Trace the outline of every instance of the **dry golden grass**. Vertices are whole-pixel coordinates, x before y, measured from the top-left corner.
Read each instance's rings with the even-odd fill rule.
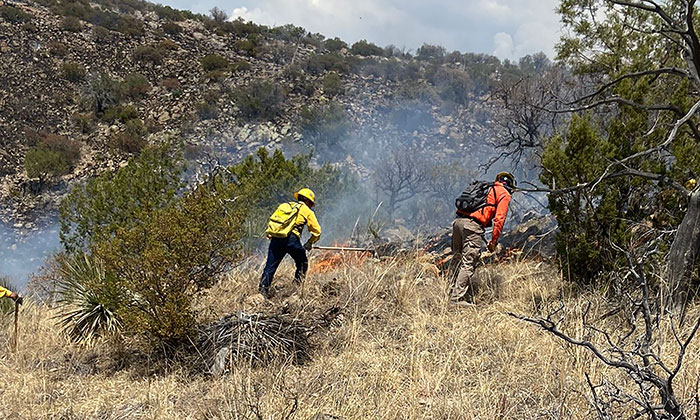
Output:
[[[230,375],[216,378],[205,374],[193,374],[185,367],[150,369],[148,356],[129,357],[100,342],[81,346],[70,343],[55,328],[53,309],[30,303],[22,307],[19,351],[10,352],[11,316],[3,320],[0,348],[6,349],[0,357],[0,418],[44,419],[272,419],[292,418],[305,420],[320,412],[350,419],[593,419],[584,375],[587,371],[596,382],[603,376],[620,381],[620,373],[606,369],[583,350],[564,345],[551,336],[505,314],[509,311],[525,314],[539,314],[563,300],[568,308],[564,329],[575,335],[581,334],[579,316],[588,300],[593,301],[592,318],[611,309],[599,295],[568,295],[556,270],[542,263],[509,263],[488,268],[505,278],[494,300],[472,308],[445,307],[447,286],[431,264],[421,257],[347,264],[331,272],[313,275],[300,290],[291,284],[292,266],[285,262],[274,283],[276,295],[269,303],[250,298],[255,292],[261,267],[248,264],[234,271],[207,294],[200,309],[203,321],[241,310],[269,312],[283,310],[308,320],[332,306],[342,307],[342,314],[332,327],[313,336],[314,360],[306,365],[279,364],[263,368],[236,367]],[[700,356],[693,344],[675,388],[690,412],[700,370]],[[611,330],[619,329],[621,318],[608,317],[603,324]],[[670,340],[663,345],[671,358],[675,349]],[[690,318],[700,315],[700,309],[692,308]],[[120,366],[131,359],[131,366]]]

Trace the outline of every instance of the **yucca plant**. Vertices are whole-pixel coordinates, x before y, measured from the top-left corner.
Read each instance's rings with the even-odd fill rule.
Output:
[[[245,362],[258,366],[266,365],[276,360],[289,361],[296,363],[303,363],[311,360],[311,348],[308,337],[312,329],[306,326],[296,319],[283,315],[248,314],[240,311],[237,315],[228,315],[217,321],[202,327],[200,331],[200,348],[203,354],[207,356],[210,362],[214,361],[221,350],[225,349],[228,356],[225,364],[229,367],[230,362]]]
[[[89,341],[97,337],[117,333],[123,325],[118,314],[118,310],[124,299],[124,292],[115,278],[105,271],[103,264],[97,259],[87,254],[79,254],[63,258],[60,263],[60,279],[58,285],[58,298],[57,303],[64,309],[57,317],[59,324],[71,339],[77,342],[84,341]]]

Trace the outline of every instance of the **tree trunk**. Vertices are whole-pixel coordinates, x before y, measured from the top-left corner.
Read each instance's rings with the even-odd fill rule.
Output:
[[[679,226],[668,256],[665,279],[667,284],[670,307],[684,308],[688,295],[689,285],[689,278],[700,251],[700,185],[690,195],[688,210]]]

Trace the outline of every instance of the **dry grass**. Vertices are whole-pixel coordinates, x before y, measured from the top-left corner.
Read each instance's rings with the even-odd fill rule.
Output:
[[[446,284],[431,264],[419,257],[343,265],[331,272],[314,275],[299,289],[292,285],[292,267],[285,262],[273,285],[276,295],[270,303],[253,299],[261,267],[251,263],[236,270],[207,294],[202,303],[201,320],[208,321],[239,310],[284,313],[310,322],[333,305],[342,308],[340,318],[311,337],[313,361],[300,365],[282,362],[263,368],[237,366],[230,375],[217,378],[189,373],[187,368],[150,369],[148,356],[131,357],[131,366],[122,366],[125,357],[99,342],[89,347],[76,345],[60,335],[52,319],[53,309],[29,303],[21,311],[20,347],[18,353],[10,353],[11,317],[3,318],[0,348],[7,349],[0,357],[0,418],[43,419],[306,419],[320,412],[350,419],[593,419],[584,377],[587,371],[595,381],[604,375],[615,380],[620,374],[605,369],[584,351],[564,345],[552,337],[506,315],[507,311],[529,314],[541,313],[562,300],[567,304],[566,331],[580,333],[577,319],[587,300],[593,301],[593,313],[599,315],[611,309],[600,296],[568,296],[555,269],[540,263],[514,263],[490,268],[505,278],[496,297],[474,308],[446,308]],[[700,355],[693,344],[676,388],[689,411],[700,371]],[[610,316],[603,323],[613,331],[623,321]],[[691,319],[699,315],[699,308],[692,308]],[[673,355],[671,342],[663,346]]]

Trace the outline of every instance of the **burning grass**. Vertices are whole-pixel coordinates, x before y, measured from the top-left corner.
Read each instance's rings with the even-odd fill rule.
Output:
[[[255,363],[238,362],[227,375],[192,374],[190,367],[174,365],[161,369],[148,369],[152,359],[121,354],[98,341],[90,345],[78,345],[61,335],[52,318],[55,310],[30,303],[22,308],[19,352],[6,350],[0,356],[0,418],[39,419],[261,419],[291,418],[305,420],[320,412],[346,419],[587,419],[596,417],[589,404],[585,373],[597,384],[604,378],[621,381],[621,375],[596,363],[586,351],[564,345],[547,334],[507,316],[506,311],[537,315],[564,301],[568,312],[563,327],[574,335],[580,332],[580,316],[589,301],[593,302],[590,317],[600,317],[612,307],[598,294],[569,293],[556,271],[544,263],[510,263],[491,266],[484,278],[501,278],[491,300],[473,308],[446,308],[447,285],[432,263],[423,257],[406,257],[401,259],[345,261],[326,272],[312,274],[300,288],[292,285],[293,266],[285,261],[273,285],[275,295],[270,302],[254,297],[261,268],[257,262],[240,267],[212,289],[200,309],[201,320],[229,334],[224,342],[249,333],[252,346],[263,322],[273,323],[268,316],[278,316],[291,321],[307,333],[309,360],[302,364],[294,363],[288,352],[276,363],[262,367]],[[700,355],[694,342],[675,388],[686,407],[691,407],[700,371]],[[9,349],[11,334],[11,316],[1,319],[0,348]],[[611,315],[602,324],[612,330],[627,321]],[[671,357],[674,347],[671,339],[659,343]],[[259,319],[247,318],[248,326],[240,322],[242,314],[263,314]],[[693,307],[688,319],[700,316],[700,308]],[[339,310],[331,317],[326,316],[333,307]]]

